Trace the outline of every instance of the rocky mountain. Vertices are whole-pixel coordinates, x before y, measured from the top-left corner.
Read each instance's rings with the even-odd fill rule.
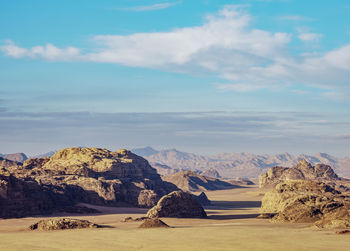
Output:
[[[165,181],[171,183],[175,185],[179,188],[184,191],[195,192],[213,190],[230,189],[238,187],[232,184],[219,179],[210,177],[202,176],[192,171],[185,171],[183,172],[179,172],[172,175],[164,176],[161,178]]]
[[[150,166],[147,160],[124,149],[113,152],[105,149],[93,148],[80,148],[76,147],[59,150],[51,157],[28,159],[23,163],[6,160],[0,160],[0,204],[0,217],[20,217],[28,215],[43,214],[73,206],[80,202],[101,205],[112,205],[116,206],[126,204],[137,206],[149,207],[154,206],[162,196],[179,188],[162,180],[156,170]]]
[[[286,167],[277,166],[270,168],[266,173],[259,175],[259,186],[262,187],[273,186],[286,180],[319,180],[326,181],[335,180],[339,180],[339,178],[332,168],[328,165],[322,164],[317,164],[313,166],[308,162],[304,158],[294,166],[290,168]]]
[[[150,163],[157,163],[157,165],[165,165],[177,171],[190,170],[195,171],[200,173],[209,170],[216,170],[221,177],[226,178],[244,177],[251,178],[257,177],[271,167],[276,166],[283,166],[290,167],[296,165],[300,160],[304,159],[314,165],[318,163],[329,165],[341,176],[346,177],[350,177],[350,157],[346,158],[339,158],[323,153],[319,153],[313,156],[301,154],[297,155],[293,155],[285,153],[274,155],[266,155],[268,154],[258,155],[244,152],[240,153],[225,153],[206,156],[183,152],[173,149],[159,151],[152,149],[152,151],[148,151],[146,155],[141,155],[147,159]],[[168,170],[166,171],[169,173],[172,171]]]

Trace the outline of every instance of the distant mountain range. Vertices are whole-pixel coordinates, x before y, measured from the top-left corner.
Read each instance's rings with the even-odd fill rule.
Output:
[[[313,156],[304,154],[294,155],[287,153],[272,155],[262,154],[264,155],[258,155],[244,152],[240,153],[225,153],[209,156],[200,155],[191,153],[182,152],[175,149],[159,150],[154,149],[149,147],[132,149],[132,152],[147,159],[153,167],[157,169],[158,173],[162,175],[170,175],[181,171],[192,170],[199,174],[215,177],[229,178],[230,179],[239,177],[254,178],[266,171],[269,167],[278,166],[291,167],[297,164],[302,158],[313,164],[322,163],[332,166],[337,174],[343,177],[350,177],[350,157],[338,158],[325,153],[319,153]],[[27,156],[23,153],[16,153],[14,154],[0,154],[1,158],[22,162],[26,160]],[[33,158],[46,157],[51,156],[56,152],[53,151],[31,157]]]
[[[244,152],[240,153],[224,153],[210,156],[206,156],[183,152],[174,149],[162,150],[158,151],[150,147],[132,149],[131,151],[145,158],[157,169],[163,167],[167,168],[160,171],[166,170],[168,174],[183,170],[191,170],[200,173],[209,169],[216,170],[222,178],[227,178],[244,177],[251,178],[256,177],[267,170],[269,168],[275,166],[280,166],[291,167],[297,164],[302,158],[313,164],[322,163],[332,166],[339,175],[345,177],[350,177],[350,157],[342,158],[337,158],[325,153],[319,153],[313,156],[304,154],[292,155],[288,153],[284,153],[275,155],[270,155],[266,154],[262,155],[258,155]],[[170,169],[176,169],[173,171]]]

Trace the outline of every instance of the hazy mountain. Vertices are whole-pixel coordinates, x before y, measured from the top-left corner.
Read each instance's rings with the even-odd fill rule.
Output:
[[[54,155],[55,153],[55,151],[51,151],[49,152],[33,156],[30,157],[32,158],[37,158],[50,157]]]
[[[147,146],[148,147],[140,148],[132,149],[131,151],[136,154],[140,156],[144,156],[142,157],[153,155],[158,153],[159,151],[156,150],[151,147]]]
[[[314,165],[318,163],[322,163],[332,166],[340,176],[350,177],[350,157],[341,159],[325,153],[318,153],[313,156],[304,154],[294,155],[287,153],[272,155],[265,154],[263,155],[258,155],[244,152],[240,153],[224,153],[210,156],[206,156],[183,152],[173,149],[157,151],[152,148],[155,153],[150,155],[149,152],[145,155],[140,154],[152,163],[157,163],[158,167],[161,165],[165,165],[173,169],[184,170],[190,170],[202,172],[212,168],[217,171],[221,177],[225,178],[244,177],[256,177],[271,167],[276,166],[280,166],[291,167],[297,164],[300,160],[304,159]],[[169,174],[173,171],[167,170],[166,172]]]
[[[29,158],[23,153],[13,153],[11,154],[0,154],[0,158],[1,157],[8,160],[19,162],[23,162]]]

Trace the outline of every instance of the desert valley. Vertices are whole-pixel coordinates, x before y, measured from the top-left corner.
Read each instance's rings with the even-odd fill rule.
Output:
[[[23,161],[1,158],[0,215],[0,235],[2,240],[0,250],[19,250],[23,249],[38,250],[213,250],[329,250],[330,245],[336,250],[342,250],[348,245],[350,229],[350,180],[338,176],[330,165],[320,164],[311,165],[304,158],[292,167],[273,166],[257,178],[226,179],[203,175],[193,171],[175,171],[171,174],[160,176],[147,160],[127,150],[119,150],[115,152],[97,148],[68,148],[57,151],[50,157],[31,158]]]
[[[13,0],[0,2],[0,251],[134,250],[199,251],[261,251],[309,251],[350,251],[350,0],[344,0],[123,0]]]

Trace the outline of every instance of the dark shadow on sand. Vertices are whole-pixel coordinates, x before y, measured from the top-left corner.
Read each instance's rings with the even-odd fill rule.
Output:
[[[240,219],[248,219],[255,218],[260,215],[258,214],[239,214],[235,215],[212,215],[208,216],[208,219],[219,220],[223,220]]]
[[[217,210],[224,210],[239,209],[256,208],[260,208],[261,206],[261,201],[211,201],[211,205],[206,207],[206,209]]]

